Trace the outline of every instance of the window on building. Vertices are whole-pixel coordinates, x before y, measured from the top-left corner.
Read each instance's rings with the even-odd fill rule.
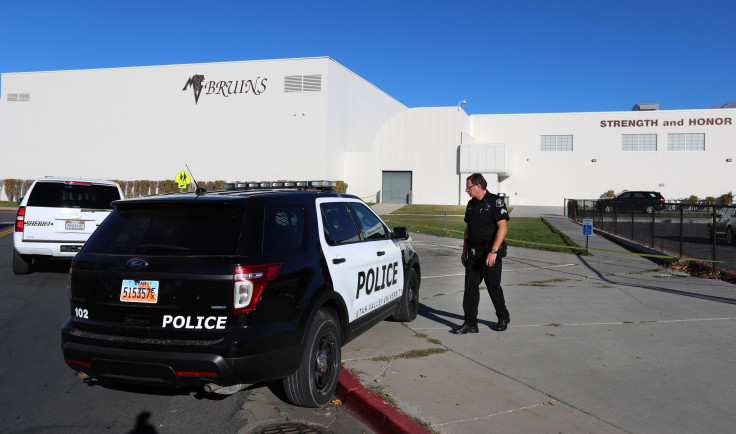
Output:
[[[621,150],[625,152],[657,152],[657,134],[622,134],[622,143]]]
[[[667,151],[705,151],[705,134],[701,133],[683,133],[679,134],[668,134],[668,140]]]
[[[573,152],[573,135],[542,135],[541,138],[541,152]]]

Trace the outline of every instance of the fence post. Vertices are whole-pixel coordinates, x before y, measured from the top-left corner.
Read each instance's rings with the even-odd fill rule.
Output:
[[[684,234],[684,208],[683,204],[679,204],[680,216],[680,236],[679,255],[681,259],[683,256]]]
[[[447,210],[444,211],[444,216],[443,229],[446,230],[447,218]]]
[[[654,209],[653,209],[651,221],[651,246],[654,250],[655,246],[655,223],[656,221],[655,216],[658,210]]]
[[[634,207],[632,204],[631,211],[631,238],[630,238],[632,241],[635,240],[635,220]]]
[[[716,270],[716,262],[717,258],[716,257],[717,245],[716,222],[716,211],[714,205],[710,205],[711,212],[712,216],[712,232],[711,230],[712,238],[712,266],[714,273]]]

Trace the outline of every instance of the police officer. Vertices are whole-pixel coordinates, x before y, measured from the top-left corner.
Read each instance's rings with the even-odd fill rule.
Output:
[[[461,261],[465,267],[465,287],[463,300],[464,324],[455,327],[450,331],[455,334],[478,333],[477,317],[480,298],[479,287],[481,280],[485,280],[498,320],[493,330],[502,331],[507,329],[510,318],[505,302],[501,283],[502,261],[499,255],[499,250],[505,247],[504,238],[507,232],[507,223],[509,216],[504,199],[487,191],[487,182],[479,172],[469,176],[466,181],[466,191],[471,198],[467,205],[465,217],[466,226]]]

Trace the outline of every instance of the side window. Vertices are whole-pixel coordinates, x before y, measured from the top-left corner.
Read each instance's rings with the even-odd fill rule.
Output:
[[[304,209],[299,206],[269,206],[265,208],[264,220],[263,243],[263,252],[265,254],[289,251],[298,249],[302,246],[304,235]]]
[[[349,202],[348,205],[350,208],[356,224],[360,225],[362,230],[364,232],[366,240],[379,240],[388,239],[390,233],[377,216],[364,204],[355,202]]]
[[[321,203],[321,209],[326,225],[325,235],[328,242],[333,245],[359,241],[359,233],[354,224],[352,219],[349,214],[345,204],[337,202]]]

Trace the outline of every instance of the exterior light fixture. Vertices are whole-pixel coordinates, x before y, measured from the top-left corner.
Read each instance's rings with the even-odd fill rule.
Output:
[[[596,161],[597,163],[597,159],[593,158],[595,159],[591,159],[591,162],[595,163]]]
[[[727,162],[729,163],[732,162],[732,158],[727,158],[726,161]]]
[[[465,100],[460,100],[458,103],[458,111],[460,111],[460,105],[463,104],[463,105],[467,103],[467,101]]]

